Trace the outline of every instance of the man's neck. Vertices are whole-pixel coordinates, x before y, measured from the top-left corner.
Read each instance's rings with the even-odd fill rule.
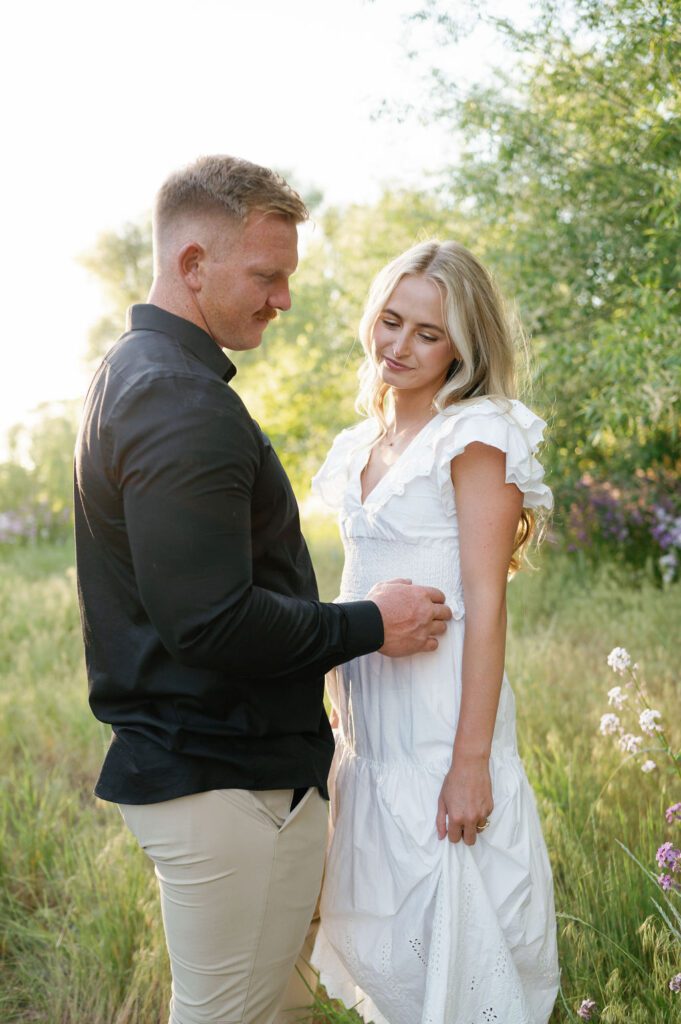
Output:
[[[187,298],[178,296],[177,289],[169,287],[159,279],[154,279],[148,296],[147,302],[193,323],[205,331],[206,327],[198,311]]]

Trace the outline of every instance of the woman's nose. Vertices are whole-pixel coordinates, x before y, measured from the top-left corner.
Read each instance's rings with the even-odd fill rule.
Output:
[[[408,350],[409,342],[408,330],[404,329],[400,331],[395,339],[393,346],[394,353],[396,356],[406,354]]]

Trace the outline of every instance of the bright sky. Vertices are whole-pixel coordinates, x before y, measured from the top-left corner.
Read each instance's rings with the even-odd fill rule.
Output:
[[[418,8],[419,0],[197,0],[117,0],[107,5],[86,0],[26,0],[10,5],[3,16],[3,37],[0,43],[0,86],[4,100],[2,184],[2,279],[5,290],[3,317],[4,350],[0,378],[0,436],[41,401],[81,396],[88,380],[82,361],[88,330],[102,310],[99,288],[77,261],[103,230],[116,229],[150,209],[156,189],[169,172],[202,154],[223,151],[293,172],[297,181],[319,187],[330,202],[372,200],[387,181],[419,185],[425,172],[454,156],[443,129],[372,118],[382,101],[416,100],[424,93],[419,68],[405,57],[406,44],[427,40],[405,26],[404,15]],[[468,79],[500,57],[492,40],[484,34],[454,50],[457,69]]]

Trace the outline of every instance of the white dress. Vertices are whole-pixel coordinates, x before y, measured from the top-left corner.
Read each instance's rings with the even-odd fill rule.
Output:
[[[337,669],[338,689],[332,696],[341,720],[331,777],[332,829],[321,907],[321,924],[312,960],[328,993],[377,1024],[547,1024],[558,989],[556,930],[551,871],[534,801],[516,746],[514,696],[504,675],[490,761],[494,803],[490,826],[471,847],[438,839],[435,826],[438,794],[450,763],[459,710],[465,613],[461,579],[456,511],[450,472],[451,459],[478,440],[506,452],[506,479],[523,490],[525,507],[551,506],[552,498],[535,455],[545,424],[520,402],[485,400],[435,416],[420,432],[362,504],[360,477],[378,430],[371,419],[339,434],[312,487],[329,506],[339,511],[345,561],[339,600],[362,599],[375,582],[398,577],[441,588],[454,615],[435,652],[394,660],[375,653],[348,662]]]

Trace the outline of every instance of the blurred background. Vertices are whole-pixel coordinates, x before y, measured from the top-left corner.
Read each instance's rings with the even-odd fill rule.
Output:
[[[0,874],[7,883],[0,904],[1,1020],[100,1024],[163,1021],[167,976],[152,880],[109,807],[93,806],[90,793],[109,733],[88,712],[73,575],[72,456],[78,414],[89,378],[107,348],[125,328],[127,306],[145,298],[151,278],[150,211],[154,193],[168,173],[202,154],[228,152],[277,168],[301,191],[313,214],[301,233],[301,265],[292,283],[293,308],[269,327],[260,350],[239,355],[235,386],[272,439],[297,489],[324,598],[335,595],[341,558],[334,528],[308,500],[309,483],[336,433],[356,420],[357,326],[370,281],[381,265],[415,241],[434,236],[462,241],[488,265],[519,312],[530,341],[531,371],[522,396],[549,423],[543,460],[557,505],[534,572],[522,573],[510,588],[509,670],[519,697],[521,744],[552,852],[561,925],[563,989],[554,1020],[597,1019],[645,1024],[681,1019],[670,977],[681,968],[680,917],[658,915],[659,887],[616,843],[623,842],[649,871],[668,824],[662,811],[679,793],[678,624],[681,619],[681,504],[680,471],[681,312],[681,9],[678,0],[398,0],[251,0],[246,6],[225,0],[121,0],[113,6],[68,0],[14,5],[3,14],[0,73],[4,101],[2,187],[3,372],[0,378],[0,667],[2,675]],[[663,710],[665,748],[639,749],[653,770],[597,733],[612,673],[604,658],[616,644],[630,648],[645,699]],[[317,1020],[356,1019],[321,1001]],[[591,1018],[576,1013],[586,997],[598,1004]]]
[[[522,2],[504,5],[381,0],[333,5],[301,0],[287,7],[260,0],[239,8],[219,0],[199,0],[190,14],[183,3],[123,3],[106,11],[76,2],[15,8],[8,19],[3,70],[13,157],[3,166],[6,305],[0,432],[4,437],[0,546],[69,535],[71,439],[87,380],[105,350],[125,328],[126,308],[146,296],[151,274],[149,212],[155,190],[170,171],[202,153],[231,152],[278,168],[300,189],[314,213],[304,231],[292,311],[270,327],[259,352],[241,359],[236,384],[280,451],[302,500],[335,432],[354,421],[353,403],[360,353],[355,331],[370,280],[383,263],[419,238],[456,237],[487,262],[518,309],[530,338],[534,372],[526,397],[550,423],[547,468],[558,499],[552,540],[587,558],[619,558],[663,581],[679,572],[679,387],[681,371],[679,264],[680,130],[678,2]]]

